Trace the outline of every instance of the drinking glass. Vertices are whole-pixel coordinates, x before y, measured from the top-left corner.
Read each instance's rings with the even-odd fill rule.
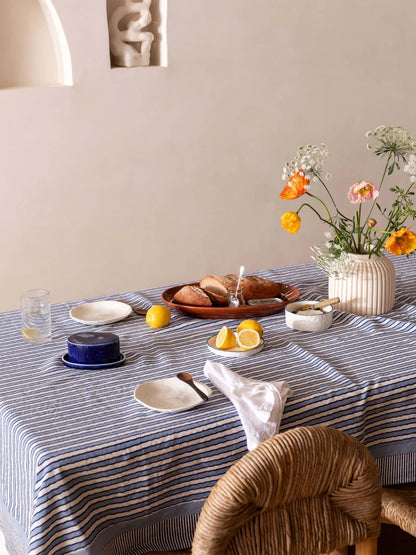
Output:
[[[26,342],[39,344],[48,342],[51,337],[51,315],[50,308],[49,291],[45,289],[32,289],[23,292],[21,296],[22,330],[23,336]]]

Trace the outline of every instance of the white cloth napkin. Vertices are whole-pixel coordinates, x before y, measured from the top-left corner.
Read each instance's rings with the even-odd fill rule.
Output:
[[[242,377],[221,364],[207,360],[204,367],[204,374],[219,390],[231,400],[237,410],[247,437],[247,446],[250,451],[260,443],[278,433],[285,404],[287,399],[293,392],[285,381],[266,382]]]

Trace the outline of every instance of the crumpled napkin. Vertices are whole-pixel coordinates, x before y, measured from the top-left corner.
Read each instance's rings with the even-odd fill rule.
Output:
[[[231,400],[237,410],[246,434],[248,450],[252,450],[260,443],[278,433],[285,404],[292,391],[287,383],[283,381],[267,382],[242,377],[221,364],[207,360],[204,367],[204,374],[219,390]]]

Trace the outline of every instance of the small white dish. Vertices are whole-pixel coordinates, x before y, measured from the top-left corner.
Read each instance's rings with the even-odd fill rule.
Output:
[[[148,408],[159,412],[172,413],[188,410],[194,407],[204,403],[201,397],[187,384],[175,377],[171,378],[163,379],[145,382],[136,387],[134,393],[134,397],[139,403]],[[210,388],[203,383],[194,380],[195,385],[199,388],[209,397],[212,393]]]
[[[316,304],[319,301],[307,300],[290,303],[285,307],[285,316],[286,324],[289,328],[300,331],[306,331],[317,332],[326,330],[331,326],[333,318],[333,307],[330,305],[321,309],[322,313],[314,315],[297,313],[295,312],[303,307],[303,306]]]
[[[241,358],[248,357],[254,355],[262,350],[264,346],[264,342],[262,338],[260,344],[260,345],[254,349],[248,350],[244,350],[237,346],[230,349],[218,349],[216,346],[216,340],[217,334],[208,339],[207,344],[209,350],[214,353],[221,356],[226,357],[234,357]]]
[[[80,323],[88,325],[103,325],[120,321],[129,316],[132,312],[132,308],[125,303],[117,301],[96,301],[81,304],[71,309],[69,314],[72,319]]]

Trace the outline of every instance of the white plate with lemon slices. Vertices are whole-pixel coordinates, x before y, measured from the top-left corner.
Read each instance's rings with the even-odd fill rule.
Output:
[[[207,343],[209,350],[218,355],[226,357],[246,357],[254,355],[261,351],[264,346],[264,342],[262,338],[259,345],[259,346],[249,350],[245,350],[240,347],[236,345],[234,347],[227,349],[220,349],[216,347],[216,340],[217,336],[215,335],[208,339]]]
[[[218,334],[208,339],[208,346],[209,350],[221,356],[230,357],[246,357],[251,356],[263,350],[264,342],[262,338],[263,332],[262,326],[257,322],[253,320],[246,320],[241,323],[237,329],[237,333],[234,333],[228,326],[223,326]]]

